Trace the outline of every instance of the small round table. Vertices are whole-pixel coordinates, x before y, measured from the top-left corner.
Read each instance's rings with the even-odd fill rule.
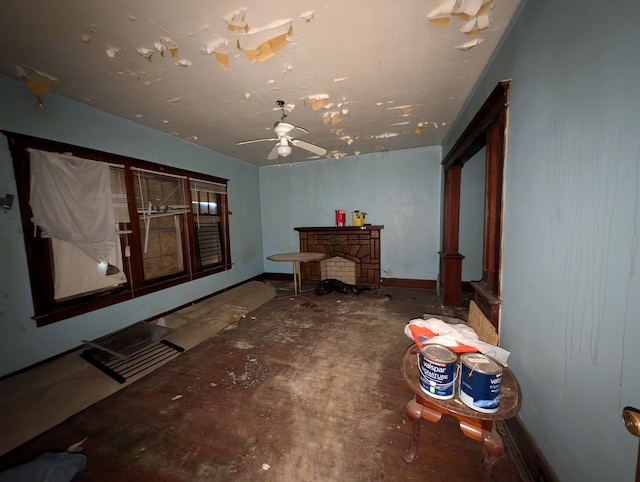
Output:
[[[302,283],[300,275],[300,263],[314,261],[318,261],[324,259],[327,255],[323,253],[311,252],[292,252],[288,253],[281,253],[268,256],[267,259],[276,262],[293,262],[293,274],[294,296],[296,296],[302,292]]]
[[[409,347],[403,355],[401,368],[404,379],[416,395],[406,406],[406,413],[412,424],[413,438],[411,446],[404,455],[404,459],[408,464],[415,459],[418,449],[420,434],[420,420],[423,418],[434,423],[438,422],[443,414],[450,415],[456,418],[464,435],[483,444],[483,453],[481,473],[481,482],[488,482],[490,470],[493,465],[503,454],[504,448],[502,439],[493,425],[494,421],[507,419],[517,415],[521,405],[521,390],[515,377],[508,368],[503,366],[499,410],[494,413],[485,413],[474,410],[460,401],[456,393],[453,398],[444,400],[431,397],[422,390],[419,383],[418,358],[419,348],[414,344]]]

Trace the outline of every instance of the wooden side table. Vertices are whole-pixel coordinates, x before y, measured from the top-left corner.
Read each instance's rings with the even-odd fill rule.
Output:
[[[418,359],[419,348],[414,344],[407,349],[403,355],[401,368],[404,379],[415,393],[415,397],[409,401],[406,407],[406,413],[412,424],[413,437],[412,444],[403,457],[408,464],[416,458],[420,436],[420,422],[422,418],[437,424],[443,414],[450,415],[456,418],[464,435],[483,444],[483,454],[481,472],[481,482],[488,482],[490,471],[494,463],[502,457],[504,449],[502,438],[495,429],[493,422],[510,418],[517,414],[521,405],[521,390],[515,377],[508,368],[503,367],[501,386],[499,410],[494,413],[483,413],[472,409],[459,400],[456,392],[453,398],[444,400],[431,397],[421,390],[419,382]]]

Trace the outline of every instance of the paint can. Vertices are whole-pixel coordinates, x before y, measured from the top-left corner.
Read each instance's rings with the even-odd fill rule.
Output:
[[[454,386],[457,374],[456,365],[457,357],[455,353],[445,346],[436,344],[427,344],[422,346],[418,355],[418,364],[420,388],[428,395],[434,398],[441,399],[449,399],[454,397]]]
[[[460,358],[461,371],[459,387],[459,398],[464,404],[477,411],[485,413],[493,413],[498,411],[499,407],[502,373],[502,367],[497,361],[485,355],[477,353],[463,353]]]

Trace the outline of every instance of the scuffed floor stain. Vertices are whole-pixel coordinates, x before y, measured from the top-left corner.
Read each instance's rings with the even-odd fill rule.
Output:
[[[80,413],[21,447],[20,455],[27,458],[33,453],[68,446],[69,442],[88,437],[84,445],[88,460],[86,469],[77,480],[97,482],[120,480],[153,481],[264,481],[283,482],[413,480],[474,480],[479,478],[479,464],[482,454],[481,445],[461,435],[455,421],[443,420],[439,424],[423,423],[423,436],[417,460],[407,465],[402,459],[403,451],[410,446],[411,425],[404,422],[404,409],[412,394],[400,374],[400,358],[411,342],[402,332],[408,320],[437,309],[437,298],[419,290],[392,290],[393,294],[370,292],[356,296],[333,293],[323,297],[316,296],[273,299],[237,322],[235,330],[221,331],[146,377]],[[495,464],[491,476],[495,482],[519,480],[508,454]]]

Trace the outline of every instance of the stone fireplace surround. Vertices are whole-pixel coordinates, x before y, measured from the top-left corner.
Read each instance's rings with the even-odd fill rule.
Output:
[[[380,231],[385,227],[381,225],[357,227],[353,226],[341,227],[297,227],[293,229],[299,233],[300,251],[305,252],[318,252],[327,254],[327,258],[340,257],[354,262],[355,270],[355,285],[369,287],[375,289],[380,289]],[[320,263],[301,263],[301,275],[303,284],[318,284],[321,280],[321,268]]]

